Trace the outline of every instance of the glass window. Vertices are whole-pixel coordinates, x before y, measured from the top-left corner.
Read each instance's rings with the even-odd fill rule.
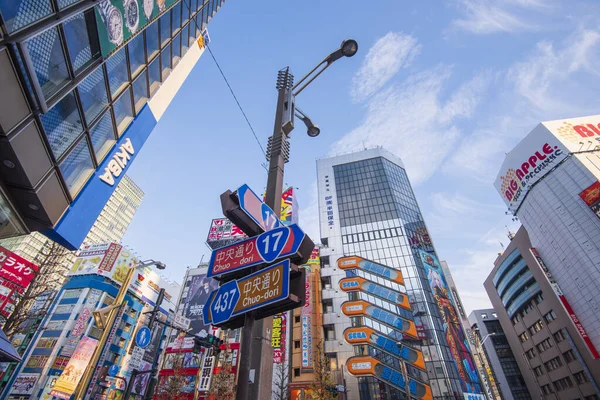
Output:
[[[99,67],[93,72],[79,85],[78,90],[86,120],[89,125],[103,109],[108,102],[104,77],[102,67]]]
[[[171,37],[170,18],[170,12],[166,12],[160,19],[160,33],[161,43],[163,47],[164,47],[167,42],[170,38]]]
[[[173,36],[177,30],[181,27],[181,3],[177,3],[172,9],[171,11],[172,17],[172,30]]]
[[[154,61],[150,63],[148,69],[149,77],[150,95],[153,95],[159,87],[161,82],[160,77],[160,60],[158,56]]]
[[[65,35],[68,49],[73,69],[76,74],[89,64],[92,60],[97,58],[101,55],[96,45],[93,51],[92,49],[88,32],[94,30],[93,22],[90,23],[86,22],[93,18],[92,14],[94,10],[91,10],[85,14],[81,13],[67,20],[63,25]]]
[[[148,99],[148,93],[146,75],[145,71],[133,82],[133,89],[135,109],[136,113],[139,112]]]
[[[186,54],[189,48],[189,32],[190,24],[189,24],[185,26],[181,35],[182,57]]]
[[[0,0],[0,11],[4,20],[5,25],[9,33],[17,30],[34,22],[39,20],[48,15],[52,12],[49,0]]]
[[[40,34],[25,42],[25,49],[29,52],[39,84],[46,99],[50,97],[63,87],[66,82],[69,78],[64,55],[57,30],[55,27]]]
[[[75,98],[72,91],[58,103],[47,113],[40,116],[44,129],[52,150],[56,158],[60,158],[64,152],[75,140],[81,133],[83,129]]]
[[[94,168],[87,143],[84,137],[67,156],[59,166],[72,197],[75,197],[79,191],[87,181],[93,172]]]
[[[158,41],[158,22],[154,22],[147,27],[145,31],[146,39],[146,44],[148,60],[152,59],[157,52],[159,48]]]
[[[190,17],[192,4],[191,6],[191,0],[183,0],[182,3],[182,22],[185,23]]]
[[[115,102],[113,106],[115,118],[118,134],[121,135],[132,120],[133,118],[133,113],[131,103],[131,99],[129,91],[125,91]]]
[[[113,146],[116,141],[110,112],[106,112],[100,120],[90,131],[92,145],[98,162],[99,164]]]
[[[143,35],[140,34],[135,37],[128,45],[130,69],[132,76],[136,76],[138,72],[142,69],[145,63],[144,44]]]
[[[107,60],[106,65],[108,76],[111,94],[114,98],[124,87],[128,81],[127,65],[126,62],[125,48],[123,48],[114,54]]]
[[[169,43],[162,52],[161,55],[162,78],[163,81],[167,78],[170,72],[171,68],[171,46]]]
[[[172,45],[172,60],[173,58],[172,66],[175,67],[179,61],[181,57],[181,36],[182,35],[178,34],[177,35],[173,40]]]

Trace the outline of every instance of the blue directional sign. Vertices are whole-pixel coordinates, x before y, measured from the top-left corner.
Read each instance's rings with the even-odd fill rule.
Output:
[[[115,364],[114,364],[110,366],[108,370],[108,375],[112,377],[116,376],[118,374],[119,370],[119,366]]]
[[[204,313],[204,321],[205,325],[211,324],[216,325],[222,324],[231,318],[285,299],[289,298],[290,266],[290,261],[287,259],[240,279],[227,282],[218,289],[212,292],[204,306],[204,310],[210,310]]]
[[[216,325],[227,321],[231,316],[240,297],[240,292],[237,281],[233,280],[223,285],[218,289],[210,308],[213,321]]]
[[[151,338],[151,333],[149,328],[144,326],[139,329],[136,334],[135,339],[136,345],[141,348],[144,348],[148,346],[150,342]]]
[[[250,217],[256,224],[262,228],[265,232],[278,227],[282,225],[277,214],[268,206],[251,190],[246,183],[237,189],[237,194],[239,201],[240,209]]]
[[[254,237],[217,249],[212,253],[207,274],[208,278],[248,268],[265,263],[269,263],[284,258],[294,258],[301,255],[299,253],[306,253],[310,254],[313,248],[312,242],[299,227],[298,225],[294,224],[287,227],[283,226],[273,229]],[[307,254],[301,254],[302,257]],[[311,243],[306,244],[307,241]]]

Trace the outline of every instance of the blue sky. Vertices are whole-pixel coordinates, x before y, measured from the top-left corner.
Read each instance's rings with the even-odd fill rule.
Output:
[[[595,1],[526,0],[445,0],[422,2],[389,0],[373,3],[343,0],[290,2],[228,0],[210,24],[211,47],[246,112],[264,148],[272,131],[276,98],[275,82],[278,70],[288,65],[298,79],[349,36],[359,41],[359,53],[353,58],[339,60],[298,97],[297,103],[321,128],[321,136],[310,139],[301,127],[292,133],[291,160],[286,166],[286,183],[297,188],[301,226],[317,239],[316,200],[316,158],[380,144],[403,159],[440,258],[448,261],[467,310],[490,305],[482,285],[497,255],[507,243],[506,226],[515,231],[518,225],[505,215],[505,207],[492,185],[505,154],[540,121],[596,114],[600,92],[600,25],[596,20],[600,7]],[[209,54],[205,52],[158,125],[128,173],[147,194],[124,239],[141,257],[158,259],[168,264],[167,276],[180,281],[187,266],[193,266],[211,254],[204,243],[211,219],[221,216],[219,194],[247,182],[258,193],[266,186],[265,159]]]

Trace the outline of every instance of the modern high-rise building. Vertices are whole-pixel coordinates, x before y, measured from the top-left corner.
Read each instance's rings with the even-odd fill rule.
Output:
[[[600,349],[600,300],[598,293],[600,280],[600,115],[543,122],[536,127],[507,154],[495,183],[496,188],[511,212],[518,218],[527,231],[532,244],[536,249],[556,283],[561,287],[564,297],[569,303],[578,322],[585,330],[595,348]]]
[[[521,227],[503,252],[495,261],[494,267],[484,283],[485,288],[493,306],[505,337],[524,380],[531,398],[558,399],[597,399],[599,394],[600,370],[600,357],[585,328],[563,293],[561,285],[556,281],[545,260],[533,245],[525,228]],[[500,388],[504,397],[511,395],[506,386],[516,390],[520,381],[518,377],[510,378],[503,368],[508,384],[501,383]],[[494,337],[486,341],[495,344],[498,339]],[[481,334],[486,326],[478,324]],[[492,349],[486,346],[486,351],[489,356]],[[515,367],[510,367],[510,371],[516,374]],[[495,367],[495,374],[501,381]]]
[[[346,272],[338,267],[338,258],[356,255],[401,271],[419,339],[414,345],[423,353],[428,381],[435,399],[455,399],[464,395],[483,399],[475,365],[458,314],[432,242],[402,162],[399,158],[381,148],[376,148],[319,160],[317,166],[321,241],[324,246],[321,250],[321,279],[331,283],[332,290],[322,290],[323,324],[330,326],[333,331],[325,341],[325,353],[337,353],[337,364],[340,369],[355,352],[354,347],[344,341],[344,329],[351,327],[351,320],[341,312],[342,303],[348,299],[348,295],[339,289],[339,281],[346,276]],[[350,398],[371,399],[387,399],[400,394],[381,380],[373,377],[356,378],[345,373],[346,385]],[[374,328],[378,336],[389,335],[389,327]],[[387,285],[386,279],[372,277],[371,281]],[[394,371],[393,376],[401,376],[402,371]],[[397,340],[398,336],[387,339]]]
[[[118,185],[99,215],[83,242],[84,245],[105,243],[110,242],[120,242],[124,235],[143,199],[144,193],[128,175],[125,175]]]
[[[0,120],[0,237],[10,237],[40,231],[71,250],[79,248],[113,192],[203,52],[208,39],[207,25],[225,0],[193,0],[95,1],[13,0],[0,3]]]
[[[518,400],[528,400],[532,399],[526,386],[517,362],[494,309],[473,310],[469,316],[470,329],[473,334],[474,357],[478,358],[486,373],[486,378],[491,390],[491,399]]]

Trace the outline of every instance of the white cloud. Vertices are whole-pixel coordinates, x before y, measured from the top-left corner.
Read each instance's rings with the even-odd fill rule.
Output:
[[[539,24],[532,21],[536,20],[532,16],[540,12],[547,12],[555,8],[553,1],[543,0],[498,0],[494,1],[486,0],[458,0],[458,9],[464,13],[462,17],[452,21],[452,24],[455,28],[476,34],[489,34],[501,32],[507,32],[509,33],[521,31],[534,30],[539,28]]]
[[[516,94],[526,100],[529,105],[534,107],[536,112],[543,116],[548,115],[572,116],[583,115],[582,112],[594,112],[595,102],[590,105],[590,100],[598,95],[589,88],[589,77],[597,79],[599,74],[596,66],[600,60],[600,32],[593,30],[581,30],[577,31],[558,46],[553,43],[546,41],[539,42],[535,49],[529,57],[523,61],[515,64],[508,70],[508,81],[513,84]]]
[[[421,47],[415,38],[407,34],[392,32],[389,33],[377,40],[374,45],[370,48],[360,68],[353,78],[353,85],[351,90],[351,94],[354,101],[361,101],[372,95],[393,77],[394,77],[401,68],[406,67],[411,63],[415,56],[419,54]]]
[[[445,88],[451,76],[451,68],[447,66],[439,66],[411,76],[402,83],[393,84],[370,99],[367,108],[367,115],[360,125],[333,145],[331,150],[333,154],[357,150],[367,147],[381,146],[401,157],[414,184],[428,179],[435,171],[458,142],[460,131],[455,124],[459,118],[471,117],[486,87],[484,75],[478,76],[462,85],[444,101]]]
[[[318,200],[318,194],[317,183],[315,180],[310,187],[310,193],[308,197],[309,203],[305,206],[300,207],[299,215],[300,217],[299,224],[303,230],[316,244],[320,237],[319,219]]]

